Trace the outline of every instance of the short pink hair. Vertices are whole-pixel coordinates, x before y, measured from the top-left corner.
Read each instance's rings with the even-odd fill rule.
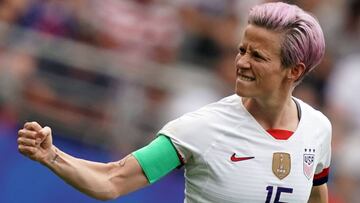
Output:
[[[254,25],[278,32],[283,33],[284,35],[281,47],[281,62],[284,67],[290,67],[301,62],[305,64],[305,73],[302,77],[320,63],[325,53],[325,42],[323,32],[316,18],[315,17],[296,6],[280,2],[268,3],[257,5],[250,10],[248,23]]]

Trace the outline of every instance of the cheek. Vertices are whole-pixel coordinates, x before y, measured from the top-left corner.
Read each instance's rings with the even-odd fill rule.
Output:
[[[258,65],[256,69],[254,72],[260,80],[268,84],[268,83],[273,84],[271,83],[276,83],[282,78],[284,74],[282,70],[280,69],[281,67],[273,65],[274,64],[270,64],[268,65]]]
[[[272,73],[271,66],[261,63],[253,62],[252,69],[253,72],[258,79],[265,80],[271,77]]]
[[[264,76],[266,81],[265,84],[267,84],[269,89],[270,88],[276,87],[279,88],[284,82],[284,78],[286,78],[286,76],[283,71],[278,70],[274,70],[272,71],[267,73],[267,76]]]

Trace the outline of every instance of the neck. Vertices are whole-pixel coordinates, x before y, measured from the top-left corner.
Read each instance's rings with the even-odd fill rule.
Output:
[[[286,130],[295,131],[297,127],[298,121],[297,113],[297,109],[296,105],[292,99],[291,95],[282,98],[269,100],[262,100],[254,98],[243,98],[243,104],[248,111],[257,121],[265,130],[270,129],[282,129]]]

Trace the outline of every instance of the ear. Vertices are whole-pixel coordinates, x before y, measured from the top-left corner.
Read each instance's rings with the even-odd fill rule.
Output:
[[[290,79],[294,81],[297,81],[304,75],[305,71],[305,65],[302,63],[298,63],[298,64],[291,68],[291,69],[288,73],[288,79]]]

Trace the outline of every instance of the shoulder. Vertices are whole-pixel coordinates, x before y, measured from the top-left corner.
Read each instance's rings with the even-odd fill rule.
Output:
[[[226,124],[229,118],[234,118],[234,116],[238,112],[234,109],[239,107],[239,102],[241,102],[241,98],[236,95],[233,95],[223,98],[216,102],[208,104],[197,110],[187,113],[172,121],[171,121],[164,126],[163,130],[165,129],[172,132],[187,131],[185,132],[192,131],[202,129],[211,129],[220,124]]]
[[[327,133],[331,134],[332,125],[328,117],[319,110],[316,109],[311,106],[305,102],[297,98],[293,98],[300,104],[302,113],[306,121],[309,125],[315,126],[319,127],[316,129],[321,129],[327,131]]]
[[[242,104],[241,99],[241,97],[235,94],[225,97],[218,101],[207,105],[200,109],[198,110],[201,111],[220,112],[224,113],[228,111],[229,112],[233,112],[234,108],[239,109],[239,108]]]
[[[158,133],[170,137],[182,156],[188,158],[190,154],[200,154],[210,147],[215,142],[224,134],[220,133],[231,126],[235,126],[233,121],[237,112],[233,113],[237,98],[234,96],[229,96],[218,101],[207,105],[195,111],[187,113],[180,117],[166,124]]]
[[[219,114],[217,113],[221,113],[232,112],[234,108],[238,108],[239,107],[241,103],[241,99],[239,96],[235,95],[231,95],[227,97],[225,97],[216,102],[211,103],[204,106],[195,111],[184,114],[184,116],[188,116],[191,115],[194,117],[198,117],[194,115],[202,116],[201,115],[211,116],[209,117]]]

